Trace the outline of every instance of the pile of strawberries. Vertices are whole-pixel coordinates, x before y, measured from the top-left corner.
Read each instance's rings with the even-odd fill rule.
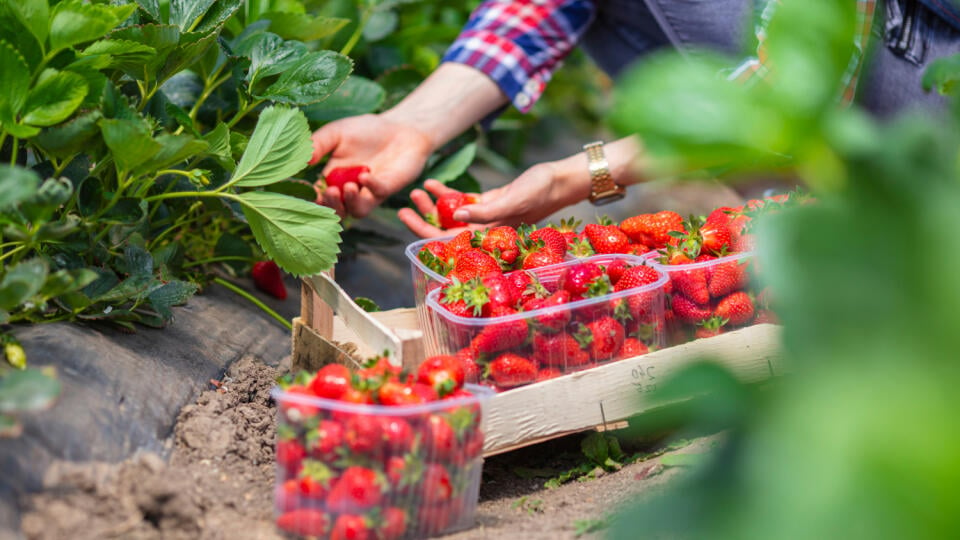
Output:
[[[275,394],[280,409],[276,455],[278,467],[275,499],[278,527],[289,533],[335,539],[366,538],[386,540],[434,535],[472,517],[477,502],[483,440],[480,402],[487,394],[474,394],[464,387],[465,374],[460,364],[435,357],[421,365],[416,374],[404,375],[384,358],[373,360],[355,372],[340,364],[329,364],[311,376],[305,372],[280,384],[282,392]]]
[[[494,271],[462,281],[455,276],[438,291],[432,292],[427,302],[432,312],[431,327],[437,348],[448,353],[448,358],[461,363],[469,380],[476,380],[503,390],[547,379],[607,362],[645,354],[651,346],[659,346],[663,328],[663,274],[636,257],[625,255],[599,255],[530,270],[504,273]]]

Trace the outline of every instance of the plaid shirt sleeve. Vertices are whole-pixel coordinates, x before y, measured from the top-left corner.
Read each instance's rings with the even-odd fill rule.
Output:
[[[840,104],[844,106],[849,105],[854,99],[861,69],[865,50],[870,33],[877,0],[856,0],[857,8],[857,32],[854,37],[855,50],[843,78],[839,100]],[[750,86],[767,77],[771,71],[767,63],[765,52],[765,46],[766,28],[778,4],[778,0],[770,0],[761,13],[756,30],[758,44],[757,55],[747,59],[732,71],[728,78]]]
[[[585,0],[534,0],[518,1],[486,0],[474,11],[464,29],[444,55],[443,61],[461,63],[479,70],[494,80],[520,112],[528,112],[542,94],[554,71],[575,46],[593,19],[595,12],[594,2]]]

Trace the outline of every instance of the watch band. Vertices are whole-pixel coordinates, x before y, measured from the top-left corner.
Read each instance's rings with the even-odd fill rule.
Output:
[[[616,183],[610,172],[609,165],[604,154],[602,141],[595,141],[582,146],[587,155],[591,184],[591,189],[589,197],[590,202],[595,205],[602,205],[617,201],[625,197],[625,188]]]

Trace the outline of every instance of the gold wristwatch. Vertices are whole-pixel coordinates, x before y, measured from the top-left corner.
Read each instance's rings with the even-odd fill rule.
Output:
[[[598,206],[608,204],[619,200],[625,197],[625,188],[615,182],[610,172],[608,163],[604,154],[602,141],[594,141],[583,146],[587,156],[591,183],[591,188],[589,199],[591,203]]]

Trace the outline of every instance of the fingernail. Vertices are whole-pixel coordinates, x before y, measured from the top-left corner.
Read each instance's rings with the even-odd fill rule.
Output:
[[[453,213],[452,218],[458,221],[465,221],[469,220],[470,216],[469,211],[462,209],[458,209]]]

